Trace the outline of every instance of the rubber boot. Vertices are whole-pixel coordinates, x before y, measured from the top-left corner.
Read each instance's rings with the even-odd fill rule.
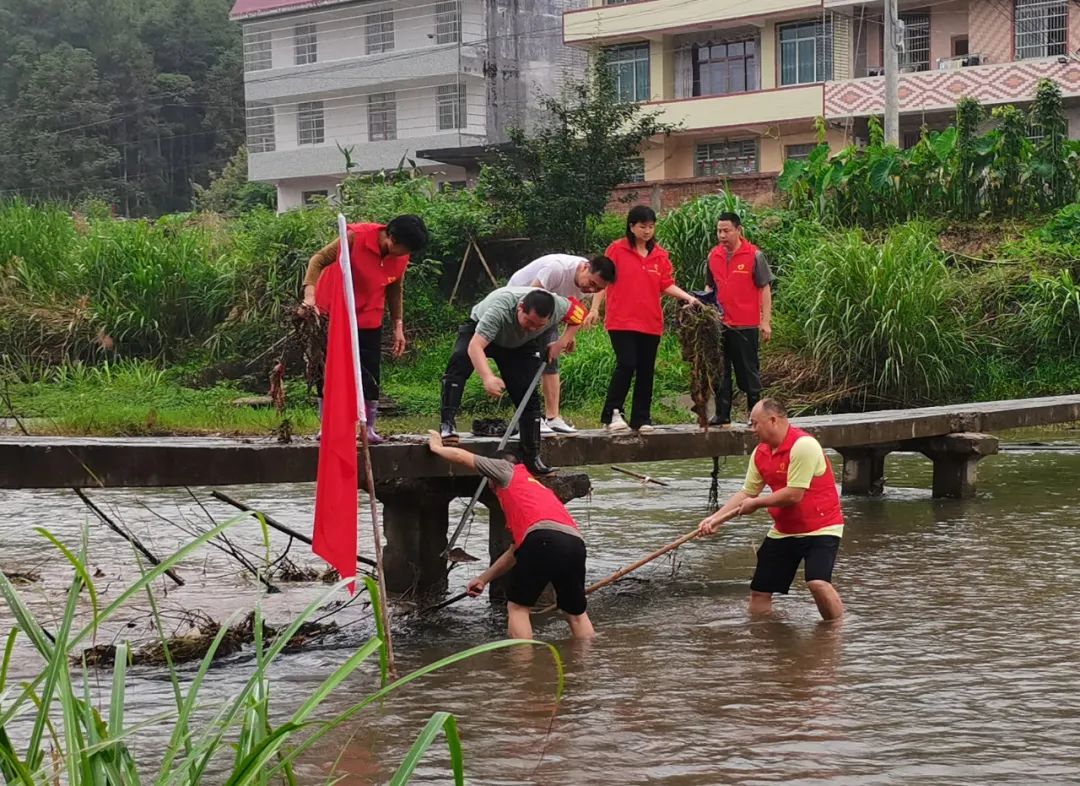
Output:
[[[365,402],[365,412],[367,424],[367,437],[370,445],[375,445],[382,444],[385,440],[375,430],[375,423],[378,411],[378,401],[369,400]]]
[[[442,383],[440,422],[440,434],[443,439],[455,442],[459,442],[459,436],[456,430],[455,418],[460,405],[463,394],[463,387],[462,383],[447,381],[445,378]]]
[[[319,419],[319,429],[314,436],[314,440],[321,440],[321,424],[323,417],[324,403],[324,399],[321,397],[317,397],[317,404]]]
[[[556,471],[544,463],[540,456],[540,419],[538,413],[528,418],[528,421],[524,415],[520,423],[520,429],[519,436],[524,465],[534,475],[546,475]]]

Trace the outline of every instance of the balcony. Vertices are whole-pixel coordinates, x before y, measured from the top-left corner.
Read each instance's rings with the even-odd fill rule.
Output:
[[[672,33],[697,29],[733,20],[748,23],[779,13],[803,11],[820,11],[821,3],[810,0],[755,0],[751,4],[741,0],[639,0],[625,4],[611,5],[598,5],[566,12],[563,17],[564,41],[568,44],[578,44],[610,39],[640,38],[651,33]]]
[[[246,100],[250,102],[282,100],[304,96],[316,96],[344,90],[359,89],[372,92],[376,89],[384,91],[458,73],[460,65],[457,43],[417,49],[411,56],[403,57],[401,50],[313,64],[270,69],[245,74]]]
[[[1063,63],[1056,58],[1027,60],[1000,64],[941,69],[900,75],[898,92],[901,112],[951,110],[961,97],[971,97],[986,105],[1029,101],[1033,99],[1039,79],[1050,78],[1059,84],[1065,96],[1080,96],[1080,63],[1067,60]],[[876,76],[826,83],[824,93],[825,117],[834,118],[879,115],[884,112],[884,78]]]
[[[817,117],[822,114],[824,89],[822,83],[743,93],[652,102],[644,104],[645,109],[659,110],[663,121],[680,125],[679,131],[698,131],[738,126],[761,125]]]

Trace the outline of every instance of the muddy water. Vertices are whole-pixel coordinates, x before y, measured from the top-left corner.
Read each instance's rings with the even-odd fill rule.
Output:
[[[749,622],[743,613],[755,547],[768,525],[763,517],[732,523],[718,535],[642,570],[634,579],[594,595],[589,609],[601,636],[588,647],[572,644],[560,620],[541,621],[537,635],[556,644],[566,663],[566,693],[553,718],[555,672],[548,654],[487,654],[408,687],[341,730],[304,761],[303,780],[321,782],[335,761],[349,784],[385,783],[432,711],[454,711],[462,730],[469,781],[476,784],[798,784],[1080,783],[1080,447],[1067,450],[1010,450],[981,464],[979,498],[962,502],[930,499],[930,462],[910,454],[889,457],[884,499],[844,499],[848,525],[835,578],[850,613],[840,627],[822,626],[800,580],[773,620]],[[593,471],[594,497],[573,504],[589,543],[591,578],[599,578],[692,528],[706,506],[709,461],[649,465],[644,471],[672,482],[670,489],[646,488],[606,469]],[[23,591],[39,614],[58,604],[66,574],[31,528],[44,525],[72,543],[88,517],[70,492],[14,492],[3,495],[0,564],[6,570],[38,567],[44,578]],[[271,621],[283,620],[322,590],[302,585],[268,598],[222,554],[206,549],[181,570],[189,586],[169,590],[163,604],[178,627],[185,609],[200,609],[219,620],[262,599]],[[420,621],[404,619],[395,626],[399,668],[404,672],[502,633],[502,617],[484,601],[466,601]],[[145,509],[177,522],[205,523],[207,514],[224,519],[231,511],[196,488],[205,512],[184,491],[99,492],[94,496],[158,552],[168,552],[186,536]],[[287,656],[274,669],[273,695],[283,715],[299,704],[311,686],[370,634],[370,618],[351,609],[341,614],[348,625],[332,646]],[[310,526],[311,485],[235,488],[232,492],[299,528]],[[119,539],[91,522],[91,557],[104,598],[115,594],[132,575],[130,551]],[[155,673],[136,669],[130,695],[135,716],[156,713],[168,700],[167,686]],[[251,665],[241,657],[214,670],[208,700],[219,700],[241,685]],[[365,669],[328,706],[340,710],[374,688],[376,677]],[[414,782],[449,783],[447,755],[430,752]],[[730,459],[721,467],[721,494],[738,489],[746,459]],[[486,523],[478,517],[465,547],[480,557],[486,553]],[[125,635],[146,635],[144,607],[123,617]],[[233,530],[235,541],[258,551],[257,528],[246,523]],[[169,732],[148,732],[144,750],[159,749]],[[22,651],[15,671],[32,673],[33,656]],[[298,563],[317,565],[302,545],[291,552]],[[1080,434],[1057,432],[1040,438],[1080,442]],[[471,570],[454,571],[451,588],[463,586]],[[274,534],[271,551],[281,553],[285,540]]]

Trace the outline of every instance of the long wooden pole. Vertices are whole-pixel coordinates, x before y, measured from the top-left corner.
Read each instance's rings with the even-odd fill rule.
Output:
[[[589,586],[586,590],[586,594],[590,594],[602,588],[618,581],[630,573],[700,536],[700,530],[697,528],[685,534],[630,565],[619,570],[607,577]],[[718,523],[723,523],[737,516],[739,512],[735,511],[730,512],[721,518]],[[555,609],[555,604],[542,609],[540,613],[545,613]]]
[[[664,481],[659,480],[650,476],[641,474],[630,470],[625,469],[615,465],[611,465],[611,469],[613,470],[641,480],[644,482],[649,482],[666,487],[670,486],[670,484]]]
[[[383,556],[382,539],[369,444],[364,392],[360,364],[357,323],[354,318],[355,306],[347,226],[345,215],[338,213],[343,288],[347,301],[357,399],[359,426],[367,493],[369,498],[376,560],[376,574],[380,597],[378,606],[382,622],[388,670],[391,677],[397,678],[392,642]]]
[[[268,526],[286,535],[310,546],[312,542],[311,538],[279,522],[264,512],[258,510],[218,490],[211,490],[211,496],[243,511],[260,514]],[[356,561],[375,568],[377,563],[358,554]]]

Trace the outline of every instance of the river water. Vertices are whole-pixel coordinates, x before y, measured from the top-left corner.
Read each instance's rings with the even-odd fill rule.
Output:
[[[472,784],[916,784],[1080,783],[1080,446],[1065,450],[1011,449],[981,462],[978,498],[966,502],[930,499],[931,463],[918,456],[896,453],[887,460],[887,493],[880,499],[844,498],[847,529],[834,579],[849,612],[841,625],[822,624],[800,578],[769,621],[748,621],[745,606],[755,547],[768,527],[764,514],[729,524],[710,540],[693,543],[590,598],[590,613],[600,635],[589,645],[571,642],[561,619],[541,619],[536,635],[557,645],[566,665],[566,695],[555,705],[555,669],[547,651],[488,653],[416,683],[362,713],[304,759],[302,780],[321,783],[335,765],[348,784],[386,783],[430,715],[441,709],[456,714],[463,739],[467,777]],[[589,543],[589,580],[599,579],[693,528],[705,510],[711,461],[639,466],[671,487],[647,487],[605,468],[592,468],[593,498],[571,504]],[[19,491],[3,495],[0,564],[5,570],[40,569],[42,580],[21,589],[36,612],[59,607],[68,573],[31,528],[44,525],[73,545],[88,515],[71,492]],[[251,608],[262,596],[269,620],[280,622],[323,590],[308,584],[268,597],[227,558],[206,548],[181,571],[189,586],[167,591],[161,603],[177,626],[182,609],[201,609],[216,619]],[[420,619],[414,614],[395,623],[395,645],[401,673],[503,634],[503,617],[484,600],[468,600]],[[229,517],[229,509],[194,488],[206,512],[184,490],[102,491],[93,496],[157,551],[168,554],[185,536],[146,509],[178,522]],[[274,669],[271,689],[277,712],[284,716],[371,632],[370,618],[350,609],[340,615],[348,625],[331,646],[285,656]],[[300,530],[310,529],[313,486],[304,484],[229,489]],[[104,600],[118,592],[133,575],[127,544],[90,522],[92,562]],[[170,699],[168,684],[153,670],[136,668],[131,679],[129,711],[137,718],[162,710]],[[240,657],[214,669],[205,693],[208,701],[222,700],[247,677],[251,662]],[[365,667],[325,707],[340,711],[378,687],[375,671]],[[446,746],[428,752],[414,783],[451,783]],[[746,458],[728,458],[721,466],[721,496],[739,488]],[[486,556],[486,521],[479,515],[464,546],[472,554]],[[145,602],[121,618],[130,636],[147,636]],[[1022,439],[1080,443],[1080,432],[1057,432],[1021,435]],[[231,530],[235,541],[254,548],[258,529],[247,522]],[[145,751],[160,750],[171,727],[145,733]],[[20,650],[15,677],[34,673],[34,655]],[[451,591],[458,591],[477,567],[452,572]],[[293,546],[297,562],[318,565],[304,546]],[[274,534],[272,551],[280,554],[285,540]],[[5,609],[0,630],[12,624]]]

